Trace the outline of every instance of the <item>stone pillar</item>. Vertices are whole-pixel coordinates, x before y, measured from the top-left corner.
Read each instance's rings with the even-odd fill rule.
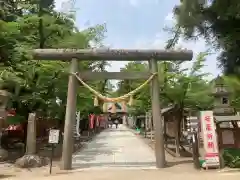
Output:
[[[32,155],[36,154],[36,114],[34,113],[29,113],[28,120],[27,133],[26,150],[26,155]]]

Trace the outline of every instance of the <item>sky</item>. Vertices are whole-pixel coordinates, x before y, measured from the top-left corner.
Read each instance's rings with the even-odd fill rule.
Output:
[[[170,34],[163,30],[164,27],[169,27],[173,26],[175,21],[173,17],[172,10],[175,5],[179,4],[180,0],[108,0],[70,0],[73,2],[75,1],[76,19],[76,24],[80,29],[84,29],[90,26],[106,23],[107,32],[106,33],[106,37],[103,43],[110,48],[117,48],[162,49],[164,48],[167,40],[171,37]],[[181,39],[178,46],[191,50],[193,50],[195,59],[197,53],[206,51],[208,47],[206,45],[203,39],[200,39],[195,42],[185,41]],[[211,78],[220,74],[220,70],[217,67],[217,62],[216,60],[217,54],[208,55],[205,65],[206,65],[203,69],[204,72],[212,74]],[[108,71],[118,71],[125,66],[127,62],[112,62],[110,67],[108,67]],[[56,8],[68,11],[70,6],[69,3],[61,7],[61,5],[65,0],[56,0]],[[183,67],[191,67],[191,62],[185,62]]]

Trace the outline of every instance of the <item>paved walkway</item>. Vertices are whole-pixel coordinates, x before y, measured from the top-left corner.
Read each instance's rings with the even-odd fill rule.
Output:
[[[93,141],[89,142],[86,147],[79,152],[73,156],[73,168],[103,169],[104,168],[126,168],[149,169],[155,169],[155,158],[154,153],[150,147],[134,134],[126,127],[121,124],[117,130],[114,125],[112,129],[107,129],[100,133]]]

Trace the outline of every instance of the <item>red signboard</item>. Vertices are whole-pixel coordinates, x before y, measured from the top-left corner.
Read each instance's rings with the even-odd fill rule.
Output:
[[[206,165],[209,166],[219,166],[219,152],[218,147],[217,138],[213,116],[213,112],[211,111],[201,111],[200,114],[201,134],[202,132],[204,145],[205,155]]]

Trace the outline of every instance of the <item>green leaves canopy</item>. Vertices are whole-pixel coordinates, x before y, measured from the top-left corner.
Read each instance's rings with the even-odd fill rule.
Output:
[[[239,75],[239,68],[240,64],[239,59],[240,55],[239,50],[239,46],[240,46],[238,42],[240,37],[237,24],[239,23],[240,1],[236,0],[232,0],[228,1],[224,0],[182,0],[180,5],[176,6],[174,10],[176,16],[177,22],[177,26],[181,28],[181,33],[188,39],[196,39],[202,36],[211,46],[212,51],[214,49],[220,53],[220,56],[218,57],[219,65],[223,70],[226,75]]]
[[[167,106],[170,104],[174,104],[180,107],[188,107],[194,109],[206,109],[211,108],[212,102],[212,98],[209,96],[211,91],[211,87],[208,82],[204,78],[208,75],[200,71],[204,65],[206,53],[200,53],[194,61],[192,66],[189,70],[180,68],[182,63],[178,62],[174,65],[171,63],[165,62],[159,63],[159,77],[161,93],[160,95],[162,103],[162,106]],[[134,106],[135,113],[143,113],[150,109],[151,105],[150,89],[148,85],[147,87],[137,94],[136,94]],[[118,87],[119,87],[117,92],[120,94],[126,93],[142,84],[143,82],[142,80],[134,81],[125,80],[119,82]],[[148,63],[130,62],[121,71],[148,71]]]
[[[87,29],[83,31],[79,31],[74,22],[72,17],[54,10],[54,1],[44,1],[46,0],[34,1],[18,1],[12,2],[8,1],[4,1],[4,7],[0,13],[1,18],[0,23],[0,57],[1,61],[0,68],[0,85],[2,89],[7,89],[12,95],[9,107],[16,108],[18,114],[26,117],[29,112],[38,111],[43,116],[47,117],[64,119],[67,91],[68,79],[69,63],[57,61],[33,61],[28,51],[35,48],[89,48],[91,43],[100,45],[106,31],[105,25],[98,25]],[[77,94],[78,104],[77,108],[82,111],[91,109],[93,104],[93,97],[86,89],[80,86]],[[103,71],[108,64],[104,62],[81,61],[79,64],[79,70],[92,70]],[[105,82],[91,82],[92,85],[105,90]],[[56,96],[63,101],[60,107],[56,104]]]

